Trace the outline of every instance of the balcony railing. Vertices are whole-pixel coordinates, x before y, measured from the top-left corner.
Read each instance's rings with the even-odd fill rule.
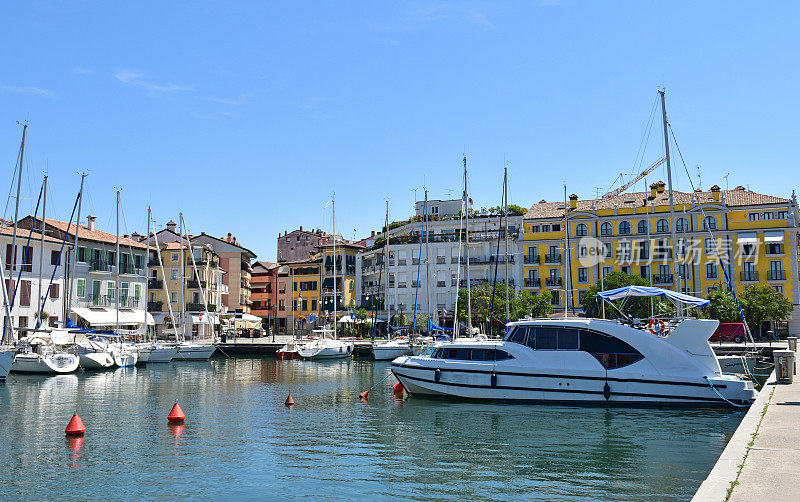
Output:
[[[785,280],[785,271],[783,270],[778,270],[772,269],[770,270],[769,271],[769,280]]]
[[[97,272],[111,272],[112,268],[112,264],[105,260],[90,260],[89,265],[89,270]]]
[[[539,278],[527,278],[525,279],[524,280],[524,286],[527,287],[540,287],[541,282]]]
[[[119,303],[120,308],[139,308],[141,300],[129,296],[120,299],[119,302],[112,296],[97,294],[99,295],[90,295],[84,300],[77,300],[80,307],[116,307],[117,303]]]
[[[151,312],[161,312],[162,310],[163,302],[159,301],[148,301],[147,304],[147,310]]]
[[[537,265],[541,263],[540,255],[533,255],[535,256],[528,255],[524,255],[523,257],[525,265],[526,264],[535,264]]]
[[[548,254],[546,255],[545,256],[545,262],[546,264],[550,264],[561,263],[562,261],[562,255],[560,254]]]
[[[206,308],[203,303],[186,303],[186,311],[199,312],[205,312]],[[208,304],[206,309],[210,312],[216,312],[216,304]]]
[[[653,277],[653,282],[657,284],[670,284],[674,282],[673,279],[673,275],[671,274],[664,275],[662,274],[654,274]]]
[[[199,258],[195,257],[194,262],[194,263],[197,267],[204,266],[210,261],[206,258]],[[190,256],[186,258],[186,265],[192,266],[193,262],[192,261],[192,257]]]
[[[149,289],[158,290],[163,289],[163,281],[158,279],[152,279],[152,278],[148,280],[148,287]]]
[[[446,262],[446,257],[444,256],[437,256],[436,264],[445,264]]]
[[[157,258],[150,258],[147,263],[148,267],[157,267],[159,266],[159,262]]]
[[[563,285],[563,281],[561,277],[548,277],[546,280],[546,286],[551,287],[559,287]]]
[[[445,287],[446,285],[446,281],[437,281],[437,287]]]
[[[740,276],[742,282],[754,282],[758,281],[758,272],[756,271],[743,271]]]
[[[137,267],[132,263],[121,263],[119,272],[120,274],[139,275],[142,273],[142,269]]]
[[[193,289],[197,289],[201,287],[205,290],[207,283],[205,280],[198,281],[193,279],[187,281],[187,288]]]

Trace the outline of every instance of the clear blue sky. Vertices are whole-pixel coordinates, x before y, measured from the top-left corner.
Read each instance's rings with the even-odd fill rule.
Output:
[[[0,10],[0,43],[4,49],[0,77],[0,158],[9,186],[21,130],[14,121],[27,119],[30,125],[22,208],[31,213],[42,174],[48,169],[51,179],[49,213],[67,220],[78,185],[77,171],[88,171],[85,213],[95,213],[102,228],[114,231],[114,187],[123,189],[124,231],[144,231],[146,205],[150,203],[160,224],[184,211],[190,231],[223,235],[230,231],[264,260],[274,260],[277,233],[300,226],[330,228],[330,214],[322,209],[335,189],[338,227],[347,238],[381,228],[385,198],[390,199],[392,220],[411,215],[415,187],[428,186],[433,199],[459,195],[462,151],[469,157],[471,192],[477,207],[499,203],[504,157],[510,163],[510,202],[527,206],[541,199],[561,199],[564,182],[584,199],[594,195],[596,187],[608,188],[618,173],[638,170],[635,158],[659,86],[666,87],[670,119],[689,167],[701,165],[703,186],[741,184],[762,192],[788,197],[796,186],[800,149],[798,117],[800,10],[796,3],[538,1],[534,2],[73,2],[4,2]],[[655,162],[663,149],[660,124],[655,123],[643,162]],[[688,189],[687,174],[675,169],[677,188]]]

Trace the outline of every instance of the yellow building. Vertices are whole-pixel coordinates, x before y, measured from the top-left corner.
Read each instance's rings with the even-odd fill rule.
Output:
[[[228,288],[222,281],[223,271],[220,267],[218,255],[209,246],[193,244],[191,251],[185,242],[181,251],[181,242],[159,243],[161,264],[153,244],[151,245],[150,256],[148,263],[149,278],[148,283],[148,309],[154,316],[158,325],[162,325],[164,317],[169,314],[170,306],[177,321],[182,311],[186,312],[186,322],[196,334],[199,324],[204,324],[203,315],[207,309],[209,313],[224,313],[221,296],[228,293]],[[197,275],[194,271],[196,266]]]
[[[309,331],[318,325],[319,320],[320,298],[322,277],[321,273],[322,265],[322,259],[314,257],[313,259],[293,262],[286,262],[282,265],[287,266],[291,285],[288,293],[291,319],[288,329],[292,333],[299,331]]]
[[[798,217],[796,200],[761,194],[738,187],[732,190],[722,190],[716,185],[706,192],[673,192],[675,213],[671,219],[669,198],[663,181],[650,185],[650,192],[625,193],[606,199],[579,200],[577,195],[570,196],[566,218],[569,228],[569,237],[565,238],[564,202],[540,202],[532,206],[523,219],[523,287],[534,291],[548,289],[552,292],[554,307],[580,309],[580,294],[613,270],[641,276],[654,286],[669,288],[704,297],[713,289],[724,288],[726,269],[738,294],[749,284],[767,284],[783,294],[796,306],[800,303],[797,281],[798,259],[797,253]],[[672,245],[673,224],[677,243],[675,254]],[[570,266],[568,275],[565,265],[568,259]]]

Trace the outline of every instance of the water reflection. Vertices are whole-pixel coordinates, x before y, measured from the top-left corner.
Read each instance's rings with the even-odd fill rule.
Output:
[[[242,358],[216,358],[208,362],[179,362],[140,368],[50,377],[24,375],[0,387],[0,431],[8,447],[0,450],[0,484],[6,491],[2,499],[31,498],[33,493],[48,493],[49,498],[101,498],[111,490],[122,498],[159,498],[167,486],[174,495],[197,499],[256,498],[265,493],[347,499],[353,498],[434,500],[488,498],[508,499],[621,500],[678,500],[688,498],[712,466],[743,414],[727,410],[576,407],[447,402],[394,396],[391,377],[371,391],[365,404],[358,396],[389,373],[389,363],[342,360],[319,362]],[[90,441],[64,441],[63,429],[76,406],[86,424]],[[166,425],[166,416],[177,398],[186,413],[189,425]],[[283,403],[290,392],[297,403],[289,408]]]

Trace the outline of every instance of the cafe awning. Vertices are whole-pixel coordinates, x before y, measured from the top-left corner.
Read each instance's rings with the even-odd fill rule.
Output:
[[[112,326],[116,324],[117,320],[117,313],[115,309],[100,307],[91,307],[79,308],[80,307],[71,309],[74,313],[82,318],[92,326]],[[140,309],[125,309],[119,309],[119,325],[140,325],[146,320],[148,325],[154,325],[155,323],[153,316]]]

